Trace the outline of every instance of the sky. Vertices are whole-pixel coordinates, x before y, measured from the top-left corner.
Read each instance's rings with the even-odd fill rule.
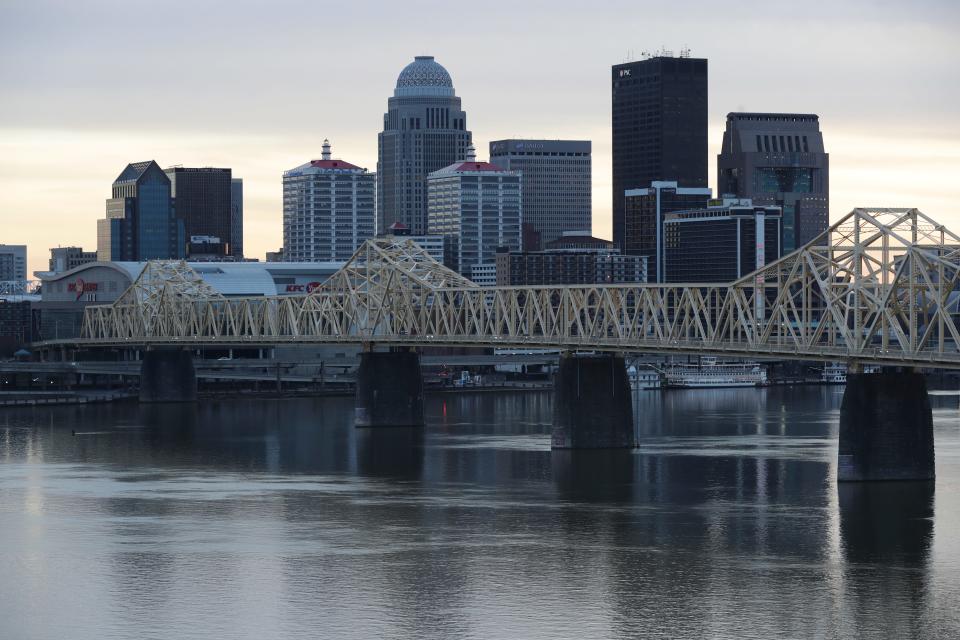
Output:
[[[831,220],[858,206],[915,207],[960,232],[960,2],[941,0],[726,1],[519,1],[511,3],[401,2],[268,2],[193,0],[189,2],[0,0],[0,243],[28,244],[30,271],[46,269],[50,247],[75,245],[96,249],[96,219],[103,217],[111,183],[129,162],[153,159],[162,165],[231,167],[245,186],[245,253],[258,258],[282,245],[282,172],[319,156],[323,138],[330,138],[335,156],[375,171],[378,132],[399,71],[417,55],[433,55],[450,72],[481,160],[488,156],[488,141],[507,137],[586,139],[593,141],[593,232],[611,237],[610,66],[664,48],[709,59],[710,186],[715,187],[716,162],[726,114],[732,110],[818,113],[830,159]]]

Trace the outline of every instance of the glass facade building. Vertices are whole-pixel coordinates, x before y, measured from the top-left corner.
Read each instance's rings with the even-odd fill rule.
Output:
[[[490,142],[490,161],[502,168],[521,172],[523,176],[523,220],[538,237],[539,246],[533,247],[524,242],[525,250],[534,250],[559,238],[567,231],[591,232],[592,222],[591,163],[591,141],[507,139]]]
[[[173,204],[170,179],[154,160],[129,164],[112,185],[112,197],[106,201],[106,217],[98,221],[97,237],[98,241],[97,256],[98,261],[139,261],[155,259],[181,259],[185,257],[186,238],[183,221],[176,217]]]
[[[767,113],[730,113],[727,117],[721,152],[718,156],[718,194],[752,199],[753,203],[778,206],[782,209],[784,251],[790,252],[805,244],[827,229],[829,222],[829,158],[825,150],[818,116],[812,114]]]
[[[612,66],[612,183],[613,239],[618,246],[626,250],[627,225],[625,191],[648,187],[653,181],[675,181],[681,187],[708,187],[707,151],[708,67],[706,59],[663,56]]]
[[[170,180],[171,195],[174,200],[176,216],[183,221],[186,237],[188,241],[187,248],[188,257],[198,251],[207,251],[207,249],[197,250],[190,248],[194,237],[217,238],[219,247],[217,253],[223,256],[236,256],[231,240],[233,236],[232,225],[232,169],[204,167],[203,168],[173,167],[164,170]]]
[[[231,220],[230,229],[231,235],[229,241],[231,246],[232,254],[238,258],[243,258],[244,253],[243,238],[243,180],[239,178],[231,178]]]
[[[782,254],[782,218],[780,207],[756,206],[748,199],[728,199],[715,202],[705,209],[667,213],[664,222],[664,282],[679,283],[733,282],[778,259]]]
[[[663,224],[666,214],[675,211],[706,207],[711,197],[711,189],[704,187],[681,187],[674,181],[654,181],[646,188],[627,190],[625,194],[625,226],[620,245],[625,253],[646,256],[648,260],[648,276],[650,282],[663,282],[664,262],[663,239]]]
[[[414,235],[425,234],[427,229],[427,175],[464,158],[472,137],[467,128],[465,112],[461,108],[461,99],[456,96],[450,75],[432,56],[418,56],[399,75],[393,97],[388,99],[388,111],[384,114],[383,129],[378,138],[377,191],[377,228],[381,233],[397,221],[406,225]]]

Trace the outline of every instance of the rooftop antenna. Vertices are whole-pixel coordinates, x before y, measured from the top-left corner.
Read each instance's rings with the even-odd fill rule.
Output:
[[[324,139],[322,147],[322,160],[331,160],[331,146],[328,139]]]

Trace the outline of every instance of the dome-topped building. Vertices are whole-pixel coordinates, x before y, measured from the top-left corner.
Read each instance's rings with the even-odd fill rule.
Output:
[[[395,96],[431,95],[442,96],[455,96],[452,80],[446,69],[434,60],[433,56],[416,56],[413,62],[407,65],[398,76],[396,88],[394,92]]]
[[[388,99],[388,109],[384,116],[384,127],[379,137],[377,175],[377,231],[383,232],[396,222],[406,225],[414,235],[423,235],[427,228],[427,175],[463,158],[472,140],[471,132],[466,128],[466,115],[454,90],[452,79],[447,70],[430,56],[417,56],[399,74],[393,96]]]

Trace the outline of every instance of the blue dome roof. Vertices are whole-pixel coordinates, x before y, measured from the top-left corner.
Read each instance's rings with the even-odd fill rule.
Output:
[[[454,95],[454,91],[451,77],[445,68],[434,60],[433,56],[416,56],[414,61],[406,66],[399,74],[394,96],[419,95]]]

